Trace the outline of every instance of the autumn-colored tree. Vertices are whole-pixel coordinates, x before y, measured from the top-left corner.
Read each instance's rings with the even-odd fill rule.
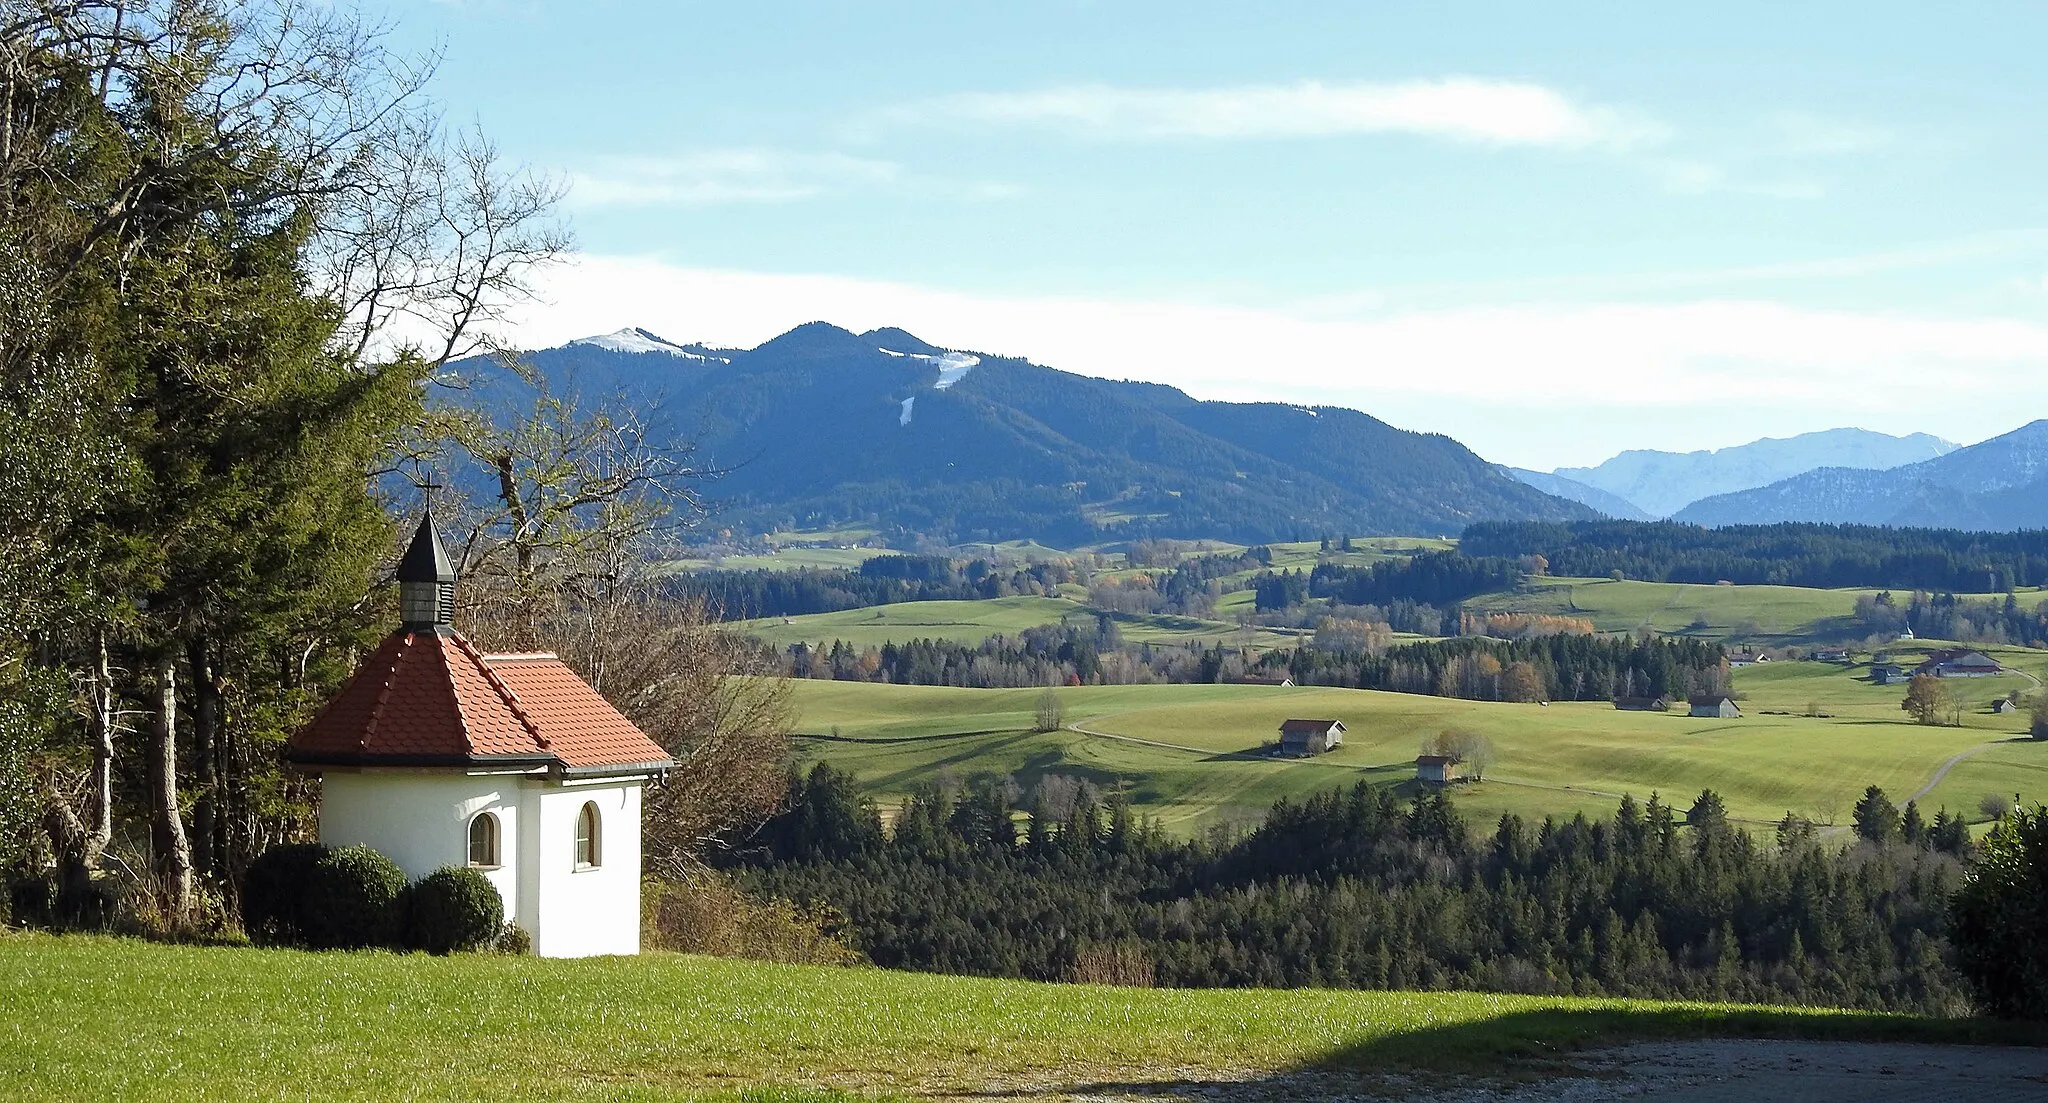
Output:
[[[1519,661],[1508,664],[1503,675],[1503,698],[1509,702],[1530,703],[1544,700],[1547,696],[1543,677],[1534,664],[1527,661]]]
[[[1932,726],[1952,726],[1959,723],[1959,708],[1947,684],[1940,678],[1926,674],[1917,674],[1910,680],[1907,694],[1901,705],[1902,709],[1912,715],[1917,723]]]

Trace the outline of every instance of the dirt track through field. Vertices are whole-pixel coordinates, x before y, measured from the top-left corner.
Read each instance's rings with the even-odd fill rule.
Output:
[[[1975,755],[2001,745],[2008,741],[2001,740],[1965,750],[1947,759],[1923,786],[1906,799],[1910,802],[1919,800],[1927,796],[1947,775],[1957,765]]]

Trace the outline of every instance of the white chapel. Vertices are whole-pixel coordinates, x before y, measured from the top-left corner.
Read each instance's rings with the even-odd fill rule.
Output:
[[[322,778],[319,841],[326,846],[367,845],[387,855],[414,880],[445,866],[477,867],[502,895],[506,917],[530,934],[536,954],[559,957],[638,953],[640,929],[641,815],[643,788],[675,765],[666,753],[552,653],[483,654],[451,627],[456,578],[429,516],[423,519],[398,569],[402,625],[367,657],[330,704],[290,741],[289,760]]]

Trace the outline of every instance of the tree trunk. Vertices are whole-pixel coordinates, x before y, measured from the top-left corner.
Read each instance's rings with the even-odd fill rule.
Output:
[[[154,718],[146,763],[155,861],[167,909],[176,923],[189,921],[195,909],[192,856],[180,809],[177,784],[176,703],[176,653],[166,648],[156,660]]]
[[[56,868],[56,882],[51,919],[64,926],[79,926],[89,919],[87,909],[92,899],[93,875],[101,848],[93,843],[90,832],[75,814],[71,802],[51,783],[44,794],[44,826],[52,845]]]
[[[113,765],[115,752],[114,741],[117,722],[115,692],[105,635],[103,631],[97,638],[97,654],[91,689],[93,697],[92,735],[93,745],[91,821],[88,832],[88,868],[97,868],[99,855],[111,841],[113,821]]]
[[[210,658],[206,639],[192,640],[188,647],[188,659],[192,681],[192,758],[197,772],[192,839],[192,863],[200,875],[218,880],[222,873],[217,831],[220,809],[219,730],[223,712],[216,668]]]

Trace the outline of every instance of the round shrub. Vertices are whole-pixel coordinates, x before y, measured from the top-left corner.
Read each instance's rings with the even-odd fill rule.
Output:
[[[408,882],[403,872],[389,858],[367,846],[353,846],[324,851],[313,864],[304,897],[300,928],[304,944],[314,948],[354,949],[395,944],[405,918],[400,904]]]
[[[304,941],[305,904],[315,865],[327,849],[317,844],[300,843],[276,846],[266,851],[250,864],[244,875],[241,897],[242,925],[248,937],[257,945],[301,945]]]
[[[500,936],[504,923],[502,896],[481,872],[467,867],[442,867],[413,885],[409,893],[408,944],[436,955],[478,949],[489,945]]]

